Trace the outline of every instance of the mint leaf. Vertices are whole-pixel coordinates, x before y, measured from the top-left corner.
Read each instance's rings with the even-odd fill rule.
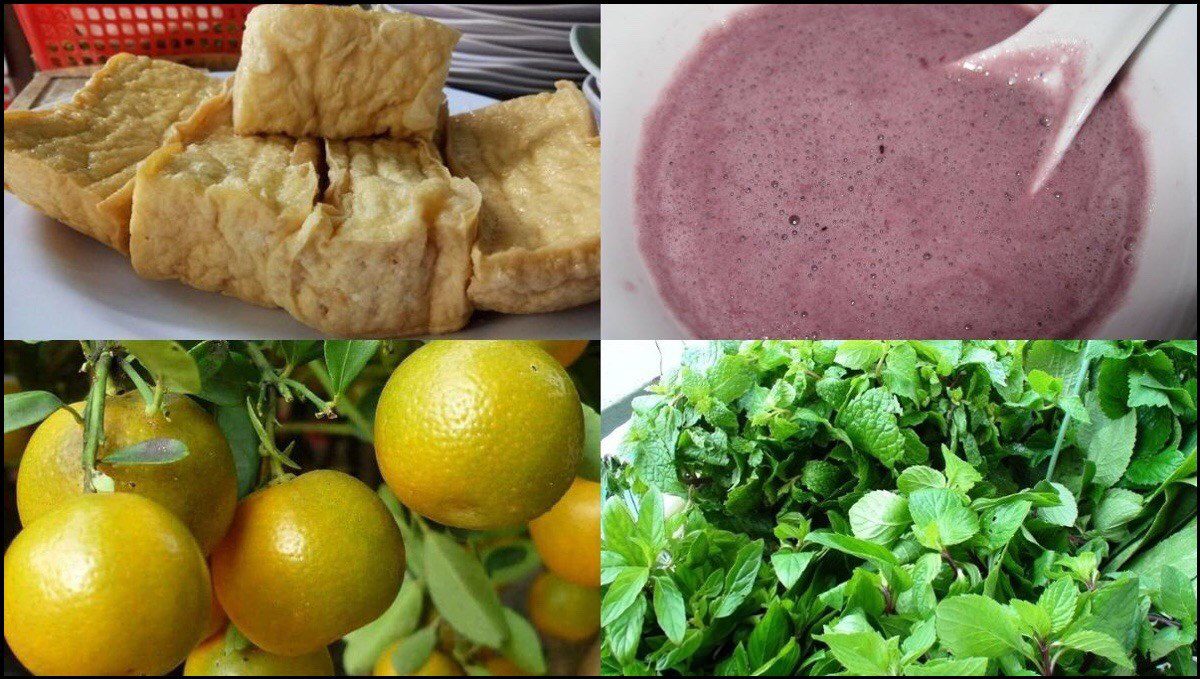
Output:
[[[963,658],[974,656],[993,659],[1018,650],[1023,642],[1016,630],[1010,611],[992,599],[978,595],[968,594],[948,598],[937,605],[936,622],[938,638],[952,654]]]

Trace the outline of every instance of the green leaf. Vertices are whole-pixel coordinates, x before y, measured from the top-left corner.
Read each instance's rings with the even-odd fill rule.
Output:
[[[904,675],[909,676],[983,676],[987,674],[988,662],[986,658],[939,658],[920,665],[909,665],[904,668]]]
[[[127,340],[119,343],[137,360],[162,384],[174,393],[197,394],[201,388],[200,370],[195,360],[178,342],[163,340]]]
[[[791,589],[802,575],[815,555],[810,552],[799,552],[784,547],[771,556],[771,563],[778,579],[785,589]]]
[[[747,357],[739,355],[727,355],[720,358],[709,373],[708,377],[713,397],[719,401],[726,404],[730,403],[738,398],[753,386],[756,375]]]
[[[181,440],[166,438],[156,438],[140,442],[113,452],[105,456],[102,464],[106,467],[115,466],[150,465],[169,464],[183,459],[188,456],[189,452],[185,444]]]
[[[858,500],[849,510],[849,520],[855,537],[885,545],[889,545],[901,536],[913,522],[908,511],[908,503],[906,499],[889,491],[877,490],[868,493]]]
[[[1043,507],[1038,510],[1038,517],[1047,523],[1058,526],[1067,527],[1073,526],[1078,516],[1078,509],[1074,495],[1062,484],[1056,482],[1051,484],[1059,495],[1060,505],[1051,507]]]
[[[923,465],[909,467],[903,470],[897,480],[897,487],[901,492],[910,494],[915,491],[924,488],[943,488],[948,487],[947,479],[941,472]]]
[[[1194,514],[1184,528],[1153,546],[1129,564],[1128,570],[1140,575],[1143,587],[1150,589],[1158,588],[1163,568],[1169,565],[1177,569],[1186,577],[1194,582],[1197,576],[1197,520]]]
[[[1021,622],[1035,638],[1044,639],[1051,633],[1052,622],[1046,610],[1033,603],[1018,599],[1013,599],[1007,604],[1014,611]]]
[[[1098,399],[1094,393],[1089,393],[1085,398],[1091,424],[1079,425],[1078,438],[1086,453],[1086,458],[1095,464],[1096,470],[1092,482],[1103,488],[1111,487],[1119,481],[1124,474],[1133,453],[1137,427],[1136,412],[1130,411],[1116,419],[1110,419],[1102,409]]]
[[[346,643],[343,655],[343,665],[347,673],[357,675],[370,674],[375,663],[386,648],[397,639],[409,636],[416,630],[420,622],[424,602],[425,590],[419,579],[409,574],[404,580],[399,592],[389,608],[378,618],[365,626],[351,632],[344,637]]]
[[[660,627],[673,643],[678,644],[682,642],[687,623],[684,600],[674,581],[664,576],[656,576],[654,579],[653,606],[656,618]]]
[[[877,544],[845,535],[821,531],[816,531],[805,537],[806,542],[820,545],[866,560],[879,564],[900,565],[893,552]]]
[[[39,423],[65,404],[55,395],[44,391],[25,391],[4,395],[4,430],[5,434]]]
[[[1180,569],[1170,565],[1165,565],[1161,571],[1159,591],[1151,595],[1160,611],[1185,624],[1194,626],[1197,618],[1197,599],[1193,581],[1186,576]]]
[[[1023,526],[1032,506],[1031,502],[1023,500],[1004,502],[983,511],[980,521],[988,549],[998,550],[1006,546]]]
[[[611,620],[604,625],[604,641],[608,646],[616,660],[621,663],[629,663],[634,657],[642,632],[648,607],[645,598],[638,597],[618,614],[611,616]],[[605,606],[602,610],[602,615],[608,613],[610,609]]]
[[[389,658],[393,670],[397,676],[408,676],[414,674],[430,657],[437,643],[436,627],[430,625],[402,639]]]
[[[1022,642],[1013,622],[1012,615],[1007,609],[993,599],[973,594],[964,594],[945,599],[938,606],[936,612],[936,624],[939,641],[953,654],[961,658],[978,657],[993,659],[1018,650]]]
[[[905,448],[904,439],[896,421],[895,413],[900,412],[894,396],[880,387],[864,392],[851,400],[839,413],[836,420],[837,426],[844,430],[856,449],[871,455],[890,468],[903,455]]]
[[[1120,488],[1110,488],[1105,494],[1093,514],[1092,519],[1095,529],[1101,531],[1111,531],[1123,526],[1135,518],[1141,513],[1143,506],[1143,499],[1141,495],[1132,491]]]
[[[790,643],[795,644],[791,636],[791,625],[783,604],[780,600],[775,600],[769,606],[766,612],[755,625],[746,643],[747,658],[752,667],[759,668],[770,663],[778,663],[780,652]]]
[[[969,539],[979,532],[979,521],[977,515],[964,505],[958,494],[948,489],[924,489],[913,492],[910,496],[908,506],[917,539],[928,548],[936,549],[961,543]]]
[[[439,612],[454,629],[465,637],[487,647],[498,648],[508,639],[509,631],[499,599],[481,563],[450,538],[439,532],[430,531],[425,534],[424,548],[426,584],[432,599]]]
[[[951,450],[945,449],[943,455],[945,460],[946,478],[951,488],[965,494],[971,490],[982,478],[981,474],[974,468],[956,456]]]
[[[1065,577],[1054,581],[1044,589],[1037,602],[1038,606],[1044,610],[1051,623],[1050,632],[1055,633],[1060,632],[1067,627],[1075,617],[1078,591],[1074,581]]]
[[[898,665],[899,653],[897,639],[885,640],[877,631],[865,632],[835,632],[816,635],[813,638],[826,644],[834,657],[851,675],[868,676],[881,676],[895,674],[894,667]]]
[[[600,452],[601,430],[601,419],[599,414],[588,405],[582,404],[584,427],[584,454],[580,467],[577,472],[578,477],[597,482],[601,481],[601,456]]]
[[[506,607],[502,610],[510,633],[505,643],[499,650],[502,655],[510,660],[523,670],[531,675],[544,675],[547,671],[546,661],[538,632],[533,626],[530,621],[512,609]]]
[[[760,540],[747,545],[739,551],[726,577],[722,595],[718,600],[713,612],[713,618],[722,618],[732,614],[750,594],[753,589],[762,561],[764,543]]]
[[[622,569],[608,587],[602,602],[601,626],[606,628],[625,613],[636,602],[642,600],[642,590],[649,578],[650,573],[648,568],[640,567],[628,567]]]
[[[853,370],[865,370],[874,368],[883,356],[884,350],[884,342],[872,340],[848,340],[843,342],[838,346],[835,357],[837,363]]]
[[[1132,670],[1134,666],[1119,643],[1109,635],[1090,630],[1081,630],[1068,635],[1056,643],[1064,647],[1096,655],[1106,659],[1124,669]]]
[[[381,343],[377,340],[326,340],[324,344],[324,354],[334,396],[341,396],[345,390],[358,376],[377,351]]]
[[[891,348],[885,359],[885,367],[881,377],[884,386],[893,393],[914,402],[918,400],[919,377],[917,370],[917,358],[915,350],[905,342]]]

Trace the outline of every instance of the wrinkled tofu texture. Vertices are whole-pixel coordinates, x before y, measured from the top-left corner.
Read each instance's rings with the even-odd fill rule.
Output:
[[[437,126],[438,112],[452,52],[460,36],[459,31],[427,18],[409,14],[320,5],[261,5],[248,15],[234,88],[234,126],[239,134],[274,133],[340,139],[381,135],[432,138]]]
[[[326,142],[330,181],[324,201],[289,241],[288,294],[279,302],[301,321],[336,336],[394,336],[455,331],[467,323],[472,310],[466,292],[480,199],[479,190],[468,180],[452,178],[429,141],[380,139]]]
[[[4,179],[6,189],[36,209],[124,253],[128,250],[129,204],[136,165],[158,148],[171,125],[191,114],[201,102],[218,91],[221,83],[201,72],[176,63],[119,53],[111,58],[70,101],[44,110],[4,112]]]
[[[478,241],[472,253],[473,273],[468,295],[477,307],[511,313],[533,313],[559,310],[599,300],[600,262],[600,146],[590,108],[580,91],[570,82],[558,82],[556,91],[518,98],[452,117],[447,130],[446,157],[453,174],[473,180],[483,195]]]
[[[130,248],[132,264],[139,275],[153,279],[177,279],[199,289],[219,292],[259,305],[276,306],[274,291],[281,285],[278,262],[284,257],[283,241],[299,229],[312,210],[319,189],[318,148],[315,141],[277,136],[241,136],[234,134],[231,122],[231,102],[226,92],[204,103],[190,119],[173,130],[168,143],[145,161],[138,172],[133,195]]]
[[[451,177],[428,140],[379,139],[325,142],[329,184],[320,197],[321,141],[280,136],[239,136],[232,131],[232,99],[224,93],[201,106],[193,117],[173,130],[166,145],[143,163],[135,183],[130,257],[138,274],[155,279],[177,279],[198,289],[221,292],[255,304],[281,307],[303,322],[331,336],[393,336],[454,331],[465,325],[472,310],[466,295],[480,196],[471,181]]]

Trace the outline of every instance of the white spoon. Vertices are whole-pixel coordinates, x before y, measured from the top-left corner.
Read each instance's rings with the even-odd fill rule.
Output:
[[[1043,158],[1035,174],[1030,193],[1037,193],[1054,170],[1089,114],[1115,75],[1169,5],[1165,4],[1076,5],[1056,4],[1050,6],[1017,33],[997,44],[959,60],[954,66],[993,76],[1007,77],[1009,84],[1024,82],[1037,84],[1060,96],[1065,91],[1064,104],[1056,116],[1057,133],[1051,153]]]

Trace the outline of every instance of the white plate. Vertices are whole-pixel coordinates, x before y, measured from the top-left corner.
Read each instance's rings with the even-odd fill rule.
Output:
[[[570,28],[569,24],[553,27],[532,26],[515,22],[503,21],[485,18],[444,18],[439,17],[438,21],[455,28],[468,35],[485,35],[519,37],[528,36],[559,37],[566,38]]]
[[[459,52],[455,52],[452,58],[464,62],[473,62],[532,68],[567,68],[583,70],[585,69],[574,57],[566,55],[558,56],[550,55],[528,56],[501,56],[474,54]]]
[[[299,323],[282,310],[257,307],[229,297],[196,290],[174,281],[149,281],[136,276],[123,255],[39,213],[5,191],[4,200],[4,338],[28,340],[95,338],[315,338],[320,333]],[[503,337],[512,338],[599,338],[599,304],[594,304],[567,311],[540,315],[507,315],[477,312],[468,327],[453,336],[465,338]],[[446,88],[451,113],[467,111],[495,102],[493,98]]]
[[[439,5],[430,7],[429,11],[435,11],[451,20],[460,19],[474,19],[494,21],[518,26],[551,30],[569,29],[577,20],[549,17],[545,18],[516,16],[515,14],[478,9],[474,9],[469,5]]]
[[[451,66],[451,73],[465,74],[469,72],[486,75],[490,74],[511,79],[524,80],[539,82],[550,82],[563,79],[581,80],[588,74],[585,70],[577,67],[572,69],[526,68],[501,64],[488,64],[473,62],[462,62],[454,61]]]
[[[515,96],[527,94],[533,94],[548,91],[547,86],[540,84],[535,85],[515,84],[500,82],[490,74],[484,75],[473,73],[461,76],[451,75],[450,79],[456,86],[474,89],[484,92],[491,92],[504,93],[510,96]]]
[[[1131,102],[1135,118],[1146,135],[1151,185],[1145,240],[1139,247],[1137,271],[1123,302],[1097,331],[1097,337],[1177,338],[1196,335],[1197,227],[1197,17],[1196,5],[1174,5],[1127,67],[1122,87]],[[605,80],[606,125],[602,132],[602,210],[603,248],[602,312],[605,339],[686,338],[688,334],[674,320],[658,294],[638,248],[633,210],[634,170],[641,141],[642,122],[683,57],[689,53],[704,32],[744,5],[638,5],[604,5],[602,51],[610,72],[621,76]]]
[[[552,77],[544,75],[534,76],[523,76],[498,70],[469,68],[452,68],[451,77],[456,82],[461,82],[466,80],[481,81],[491,81],[497,84],[527,88],[532,88],[537,91],[549,91],[554,89],[554,80],[571,79],[563,77]],[[579,80],[584,76],[580,73]]]
[[[566,43],[567,50],[552,50],[532,49],[521,46],[508,45],[495,42],[486,42],[470,36],[464,36],[455,48],[455,55],[487,56],[504,58],[509,57],[537,57],[563,59],[568,60],[572,59],[569,43]]]
[[[600,18],[600,4],[595,4],[464,4],[459,6],[463,8],[490,15],[523,19],[541,19],[562,22],[580,23],[585,22],[598,22]]]
[[[499,58],[490,56],[472,55],[455,53],[452,58],[452,66],[460,66],[483,69],[494,69],[513,72],[522,72],[532,75],[544,73],[579,74],[581,77],[587,73],[586,69],[576,61],[569,59],[562,60],[534,58]]]
[[[551,52],[570,55],[569,30],[558,35],[545,35],[532,33],[526,34],[497,34],[481,32],[468,35],[475,41],[511,47],[539,52]]]

